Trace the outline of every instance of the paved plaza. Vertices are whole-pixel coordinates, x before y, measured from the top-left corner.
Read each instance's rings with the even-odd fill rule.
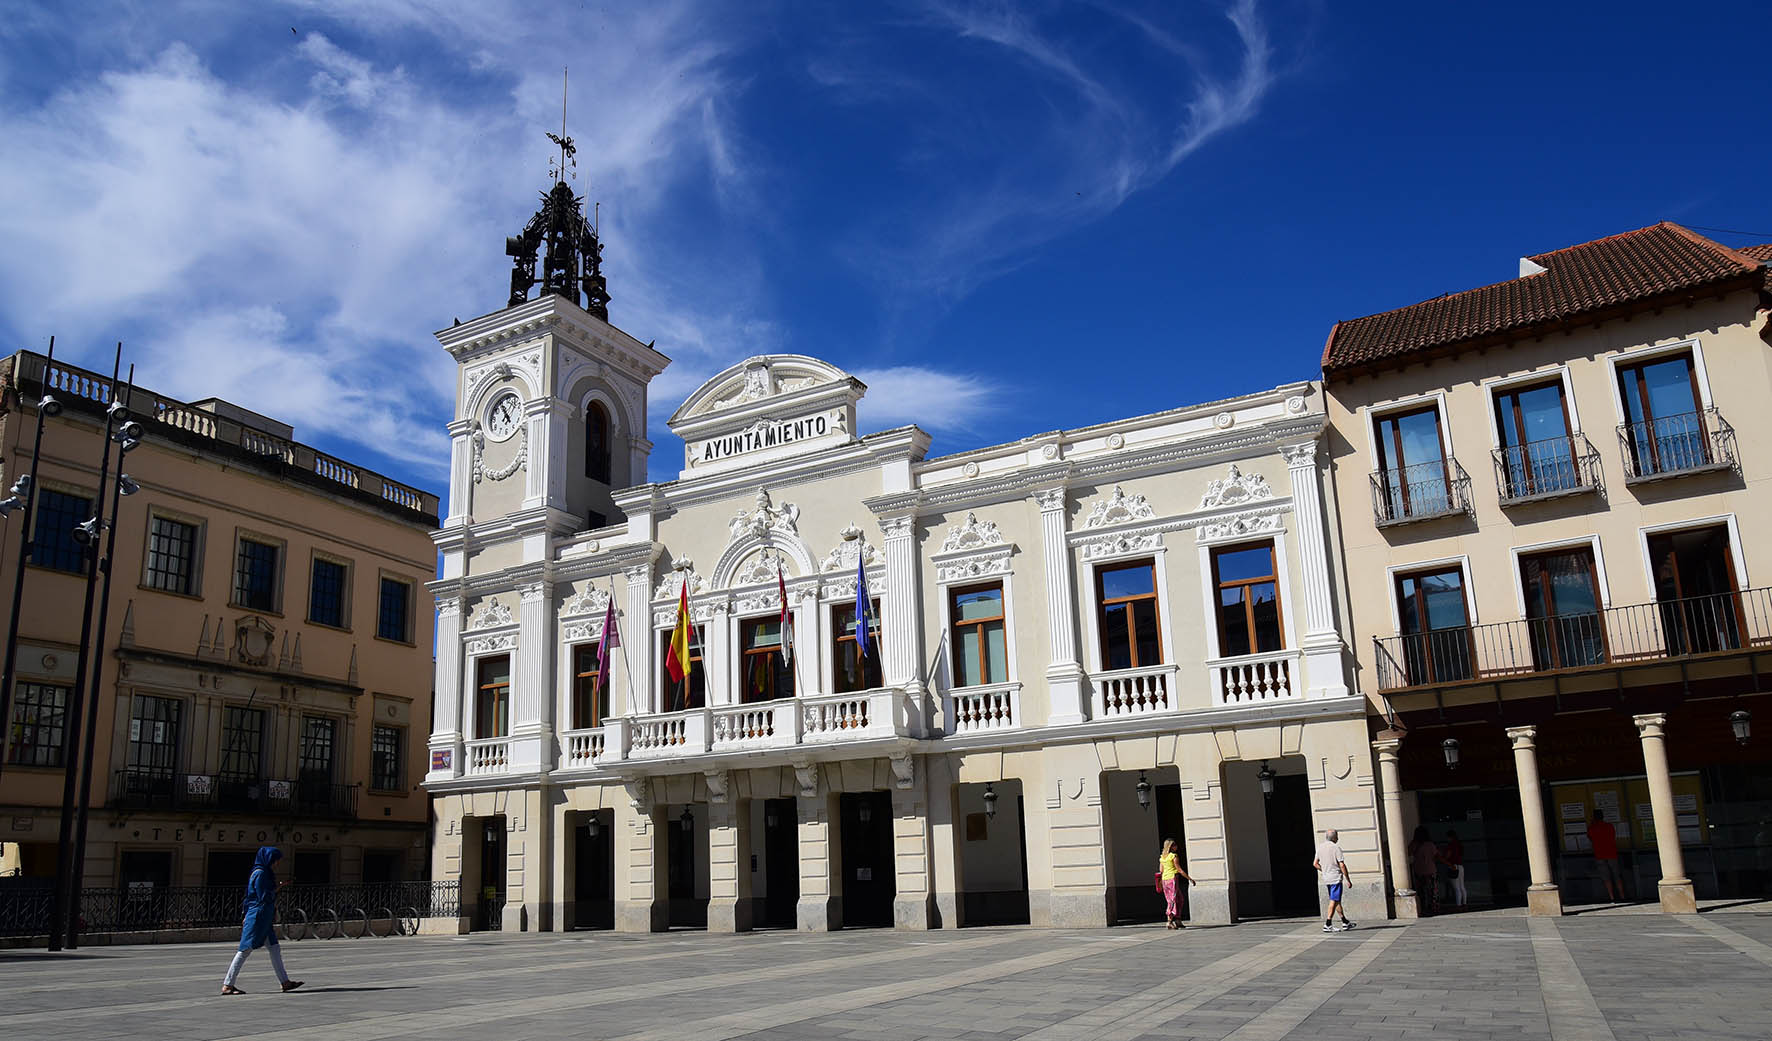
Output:
[[[1681,917],[1609,912],[1546,920],[1499,912],[1372,926],[1326,936],[1317,922],[1270,922],[1174,933],[1152,925],[1093,931],[986,928],[963,931],[624,935],[593,933],[285,942],[288,967],[307,987],[280,995],[262,952],[249,961],[238,998],[216,996],[231,944],[92,947],[72,955],[0,950],[0,1037],[67,1039],[422,1039],[426,1041],[588,1038],[657,1041],[741,1038],[906,1041],[913,1039],[1305,1039],[1331,1041],[1372,1038],[1764,1041],[1772,1014],[1772,906],[1756,905]]]

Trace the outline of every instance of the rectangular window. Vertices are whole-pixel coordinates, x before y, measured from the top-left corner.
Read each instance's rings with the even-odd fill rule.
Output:
[[[405,787],[403,754],[404,730],[398,727],[375,725],[372,732],[371,788],[381,791],[403,791]]]
[[[75,528],[92,517],[92,500],[88,497],[46,488],[39,488],[35,510],[34,534],[30,562],[38,566],[71,573],[84,573],[86,568],[85,547],[74,539]]]
[[[1583,546],[1523,556],[1519,559],[1529,633],[1536,667],[1541,670],[1604,664],[1607,654],[1596,565],[1592,548]]]
[[[1212,571],[1217,595],[1216,604],[1221,657],[1231,657],[1279,651],[1284,648],[1275,550],[1272,542],[1214,548],[1211,553]]]
[[[1732,650],[1741,647],[1744,623],[1727,526],[1713,526],[1654,534],[1647,540],[1666,650],[1674,655]]]
[[[52,767],[63,766],[62,749],[68,688],[19,680],[16,684],[7,761],[10,765]]]
[[[661,679],[667,689],[665,700],[665,711],[677,711],[703,707],[706,703],[706,677],[703,662],[703,645],[699,626],[691,625],[689,629],[689,641],[690,671],[681,683],[672,683],[666,664],[670,650],[671,630],[665,630],[660,634],[659,657]]]
[[[300,780],[306,785],[327,785],[333,781],[336,750],[337,721],[328,717],[304,716],[299,756]]]
[[[741,621],[741,703],[753,703],[793,697],[795,692],[794,675],[790,665],[781,661],[781,619],[776,616]]]
[[[223,781],[256,781],[260,779],[264,736],[264,714],[263,710],[229,706],[225,711],[223,719],[221,756],[219,772]]]
[[[608,716],[610,702],[607,676],[598,676],[598,642],[578,644],[573,648],[574,662],[573,711],[572,728],[579,729],[601,726]]]
[[[182,702],[172,698],[138,695],[134,702],[129,735],[129,767],[135,773],[170,780],[177,768],[180,723],[182,712]]]
[[[1156,665],[1162,662],[1160,623],[1153,562],[1147,560],[1101,567],[1096,574],[1099,624],[1103,669],[1111,670]]]
[[[1618,367],[1619,388],[1625,416],[1625,441],[1631,473],[1646,476],[1709,466],[1715,461],[1704,419],[1692,354],[1687,352]]]
[[[146,584],[151,588],[187,595],[195,594],[195,569],[199,526],[155,515],[150,517]]]
[[[1560,379],[1530,385],[1508,387],[1495,395],[1496,418],[1506,496],[1513,499],[1570,490],[1581,486],[1564,388]]]
[[[1468,679],[1472,673],[1472,633],[1469,625],[1462,568],[1453,565],[1429,571],[1397,574],[1395,584],[1406,682],[1410,685]]]
[[[315,557],[312,568],[309,613],[309,622],[340,628],[344,627],[346,593],[347,565],[334,561]]]
[[[833,676],[836,693],[845,693],[871,690],[883,686],[881,661],[882,657],[880,641],[881,626],[878,600],[871,601],[871,624],[868,636],[868,653],[864,658],[859,652],[856,635],[857,622],[854,601],[849,601],[832,607],[832,622],[834,638],[833,657]]]
[[[253,610],[275,611],[280,548],[275,545],[243,537],[238,541],[233,603]]]
[[[383,576],[380,580],[378,608],[377,635],[383,639],[400,642],[410,642],[412,638],[410,629],[412,586],[408,582]]]
[[[477,682],[474,738],[490,738],[506,736],[509,730],[510,672],[510,657],[506,654],[479,659],[477,666]]]
[[[1429,406],[1375,418],[1375,434],[1380,482],[1387,519],[1427,516],[1452,511],[1450,472],[1446,463],[1438,408]]]
[[[1003,586],[999,583],[956,590],[949,595],[952,636],[953,681],[956,688],[1006,682],[1008,675]]]

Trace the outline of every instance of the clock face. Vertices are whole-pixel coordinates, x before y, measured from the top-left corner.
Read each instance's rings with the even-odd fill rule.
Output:
[[[506,392],[495,399],[488,412],[485,426],[489,435],[496,440],[503,441],[515,433],[521,423],[521,404],[517,394],[510,392]]]

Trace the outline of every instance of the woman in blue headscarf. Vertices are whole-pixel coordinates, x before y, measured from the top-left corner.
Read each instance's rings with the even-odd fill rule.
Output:
[[[267,946],[272,966],[285,993],[302,986],[302,981],[291,981],[282,962],[274,925],[276,893],[281,884],[276,879],[273,866],[283,855],[276,847],[266,846],[259,849],[247,884],[246,895],[243,903],[244,919],[240,944],[223,981],[222,995],[244,994],[234,983],[246,959],[254,949]]]

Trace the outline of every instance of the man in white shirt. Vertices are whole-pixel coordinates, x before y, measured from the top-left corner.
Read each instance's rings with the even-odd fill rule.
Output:
[[[1336,932],[1354,928],[1354,924],[1347,919],[1342,903],[1344,884],[1351,881],[1343,855],[1338,843],[1338,833],[1334,828],[1325,832],[1325,839],[1319,844],[1313,864],[1327,890],[1329,906],[1323,932]],[[1341,925],[1335,926],[1332,919],[1340,913]]]

